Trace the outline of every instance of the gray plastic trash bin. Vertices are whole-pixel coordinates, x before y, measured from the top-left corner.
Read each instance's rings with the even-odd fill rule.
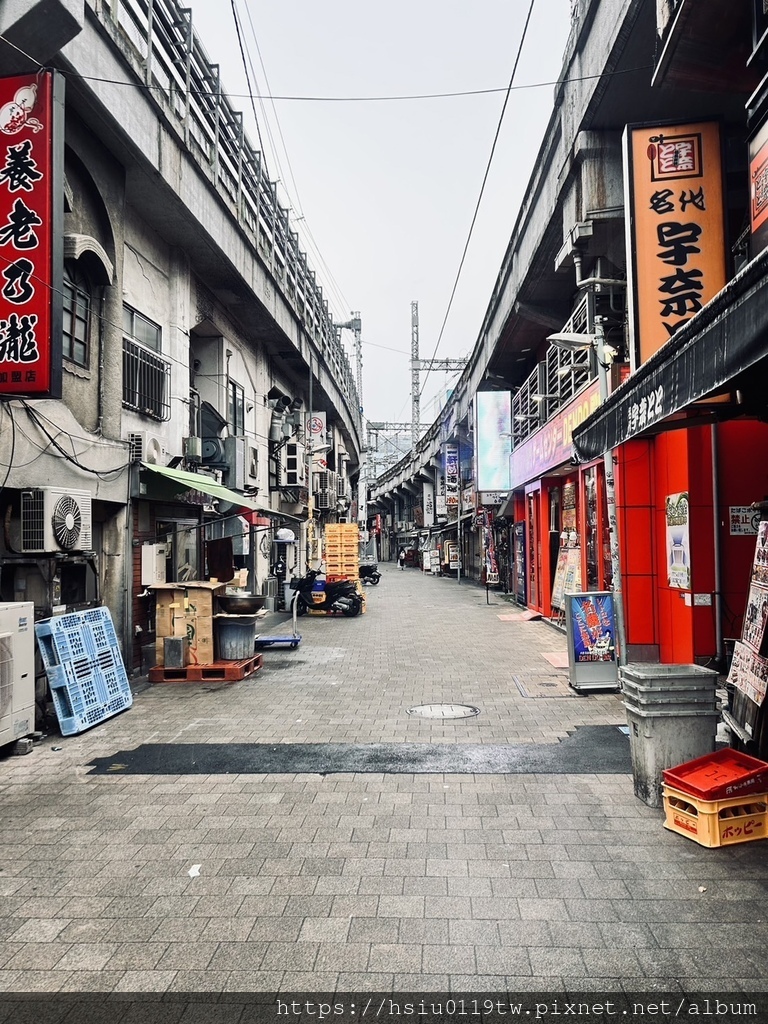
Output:
[[[649,805],[657,807],[662,805],[662,774],[664,770],[712,752],[715,748],[715,740],[719,716],[716,700],[717,672],[697,665],[631,664],[620,668],[620,681],[628,722],[635,795]]]

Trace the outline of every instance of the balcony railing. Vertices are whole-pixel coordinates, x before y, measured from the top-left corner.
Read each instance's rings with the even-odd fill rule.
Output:
[[[551,344],[544,358],[512,397],[512,448],[523,442],[564,406],[591,380],[597,375],[593,349],[566,349]],[[590,334],[589,296],[585,296],[562,330],[567,333]]]
[[[252,242],[275,279],[282,294],[321,353],[329,371],[344,396],[358,433],[363,433],[355,380],[346,354],[334,328],[327,301],[289,223],[289,211],[278,203],[276,183],[271,181],[261,153],[251,145],[244,132],[242,114],[233,108],[221,85],[218,65],[212,65],[192,28],[192,11],[172,0],[88,0],[99,20],[119,39],[123,56],[131,63],[182,142],[187,147]]]

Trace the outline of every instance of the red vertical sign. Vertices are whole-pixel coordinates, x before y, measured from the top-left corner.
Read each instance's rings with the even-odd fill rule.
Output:
[[[54,275],[55,184],[53,74],[41,74],[0,78],[0,394],[48,395],[57,393],[59,376],[54,357],[60,362],[60,325],[54,322],[53,309],[60,306],[59,281]]]

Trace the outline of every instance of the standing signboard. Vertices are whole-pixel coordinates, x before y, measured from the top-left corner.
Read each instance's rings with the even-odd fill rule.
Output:
[[[61,398],[63,233],[63,83],[52,71],[0,78],[0,282],[0,395],[17,395]]]
[[[583,592],[565,594],[566,625],[569,662],[569,679],[571,687],[576,690],[612,690],[618,688],[618,666],[615,644],[616,633],[612,592]]]

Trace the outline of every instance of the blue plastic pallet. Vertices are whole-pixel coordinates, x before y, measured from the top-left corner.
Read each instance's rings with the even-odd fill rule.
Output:
[[[130,707],[133,699],[109,611],[105,608],[97,608],[44,620],[34,625],[62,735],[71,735],[81,732]]]

